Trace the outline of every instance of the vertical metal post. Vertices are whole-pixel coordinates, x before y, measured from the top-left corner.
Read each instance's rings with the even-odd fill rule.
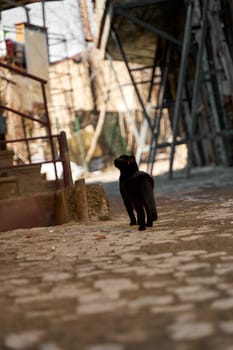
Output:
[[[23,117],[21,117],[22,125],[24,136],[26,147],[27,152],[28,156],[28,160],[30,164],[31,162],[31,154],[28,140],[27,136],[27,132],[25,120]]]
[[[58,188],[58,177],[56,163],[56,154],[54,145],[52,137],[52,133],[51,126],[50,122],[48,109],[47,104],[47,99],[46,95],[45,86],[43,82],[41,82],[41,86],[43,99],[44,103],[45,113],[47,121],[47,128],[49,139],[52,156],[52,161],[54,165],[55,176],[56,180],[56,185]]]
[[[188,146],[188,154],[187,163],[186,176],[190,176],[191,159],[192,153],[193,138],[195,131],[197,119],[197,114],[198,100],[200,92],[200,85],[202,69],[202,61],[203,57],[204,47],[206,36],[207,25],[208,21],[208,16],[207,18],[208,12],[209,0],[204,0],[204,5],[203,9],[202,22],[200,37],[200,39],[197,56],[195,76],[194,82],[193,93],[191,108],[191,115],[190,117],[191,121],[189,129]]]
[[[160,131],[160,124],[162,116],[163,110],[163,102],[167,83],[169,66],[170,58],[170,51],[171,53],[170,46],[167,49],[165,67],[164,66],[164,71],[162,73],[162,79],[158,96],[157,103],[157,108],[155,113],[155,117],[153,126],[154,130],[153,139],[151,143],[151,148],[149,158],[150,156],[151,165],[149,169],[150,174],[152,175],[153,171],[154,164],[154,160],[156,156],[158,141],[158,139]]]
[[[169,179],[172,179],[173,173],[173,165],[177,134],[178,132],[178,127],[181,108],[182,102],[182,97],[184,84],[186,75],[186,71],[188,59],[188,55],[190,46],[191,32],[192,24],[193,4],[193,0],[190,0],[188,5],[186,19],[184,35],[183,42],[181,58],[179,73],[176,100],[174,109],[173,126],[173,139],[171,147],[170,159],[169,172]]]
[[[154,78],[156,67],[156,63],[158,59],[157,55],[158,57],[157,51],[158,53],[158,49],[159,43],[157,46],[155,43],[155,49],[153,62],[153,66],[151,74],[151,79],[148,95],[147,101],[150,101],[151,99],[151,97],[153,89],[154,82]]]
[[[216,96],[216,92],[214,86],[215,85],[213,81],[214,81],[216,77],[211,74],[212,71],[210,63],[208,59],[208,55],[207,53],[208,49],[207,48],[204,52],[203,59],[204,63],[203,64],[203,68],[205,72],[204,74],[206,78],[206,82],[205,82],[208,95],[208,101],[210,106],[212,118],[211,117],[212,122],[212,126],[215,128],[214,132],[221,132],[220,117],[220,112],[217,105],[217,100],[218,96]],[[225,148],[224,139],[224,135],[221,135],[221,137],[216,137],[214,140],[215,145],[216,155],[221,158],[222,163],[226,165],[227,163],[227,153]]]
[[[45,0],[42,0],[42,11],[43,25],[44,29],[46,26],[46,21],[45,6]]]
[[[29,12],[30,14],[30,8],[26,7],[28,6],[23,6],[24,9],[26,14],[27,23],[30,23],[30,17]]]
[[[153,65],[151,73],[151,78],[149,90],[148,94],[147,101],[150,102],[153,90],[154,82],[154,78],[156,69],[156,65],[158,58],[158,48],[161,43],[160,38],[156,46],[156,43],[155,45],[155,49],[154,54]],[[149,153],[147,164],[148,171],[152,174],[153,169],[154,151],[154,145],[156,137],[153,130],[153,134],[151,135],[151,139]],[[153,125],[153,129],[155,128],[155,125],[157,117],[157,111],[156,109]],[[159,97],[161,90],[161,86],[160,84],[160,89],[158,95]],[[158,96],[157,101],[157,106],[158,104],[159,98]]]

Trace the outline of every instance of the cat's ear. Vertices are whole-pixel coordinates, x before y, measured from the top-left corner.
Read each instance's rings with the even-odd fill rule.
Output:
[[[131,154],[129,157],[129,163],[135,163],[136,161],[134,154]]]

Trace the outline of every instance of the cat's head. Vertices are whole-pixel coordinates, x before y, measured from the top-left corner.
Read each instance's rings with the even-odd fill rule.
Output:
[[[121,172],[126,173],[131,173],[138,170],[138,166],[134,155],[121,155],[121,156],[114,160],[114,164],[116,168],[118,168]]]

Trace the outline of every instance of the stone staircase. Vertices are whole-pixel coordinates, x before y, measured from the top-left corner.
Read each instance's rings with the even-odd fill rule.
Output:
[[[0,169],[0,232],[21,228],[41,227],[58,225],[73,221],[87,221],[93,218],[98,218],[102,220],[108,219],[109,209],[108,202],[101,184],[92,184],[86,185],[84,179],[77,180],[73,186],[65,187],[63,181],[57,186],[54,180],[50,181],[43,178],[40,173],[40,165],[35,164],[28,167],[12,167],[13,152],[4,150],[4,154],[0,152],[0,168],[7,167],[4,169]]]
[[[0,151],[0,232],[17,228],[22,228],[38,226],[48,226],[56,224],[60,221],[57,215],[57,211],[63,213],[64,202],[61,203],[61,207],[58,211],[57,204],[57,200],[58,194],[55,181],[48,181],[41,176],[40,171],[40,165],[34,165],[19,167],[12,167],[13,163],[13,152],[8,150],[6,151]]]
[[[0,199],[6,199],[19,196],[23,196],[34,193],[56,191],[56,185],[55,181],[47,181],[40,173],[40,165],[32,165],[25,167],[11,168],[13,161],[13,151],[0,151],[0,167],[10,167],[7,169],[0,169]]]

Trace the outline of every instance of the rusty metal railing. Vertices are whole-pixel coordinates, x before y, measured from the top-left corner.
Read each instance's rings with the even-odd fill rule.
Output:
[[[30,74],[15,67],[6,64],[0,61],[0,67],[4,68],[12,72],[28,78],[38,82],[40,86],[42,94],[44,111],[44,120],[39,119],[15,109],[5,105],[0,102],[0,109],[8,111],[14,113],[22,118],[30,120],[38,123],[43,126],[47,129],[47,136],[29,137],[25,136],[25,137],[17,139],[8,139],[0,142],[0,144],[7,144],[20,142],[24,142],[26,145],[26,149],[29,149],[28,144],[30,141],[43,140],[48,140],[50,150],[52,159],[40,162],[31,162],[31,158],[28,150],[28,163],[22,164],[13,164],[9,166],[0,167],[0,170],[19,167],[28,167],[36,165],[40,165],[48,163],[53,163],[56,183],[56,188],[58,188],[60,184],[57,171],[56,163],[61,161],[63,168],[63,182],[65,187],[72,185],[72,179],[69,160],[68,149],[65,132],[63,131],[59,134],[53,135],[52,132],[47,104],[46,87],[47,81],[34,75]],[[54,144],[54,140],[56,140],[58,144],[59,148],[59,153],[56,152],[56,149]]]

